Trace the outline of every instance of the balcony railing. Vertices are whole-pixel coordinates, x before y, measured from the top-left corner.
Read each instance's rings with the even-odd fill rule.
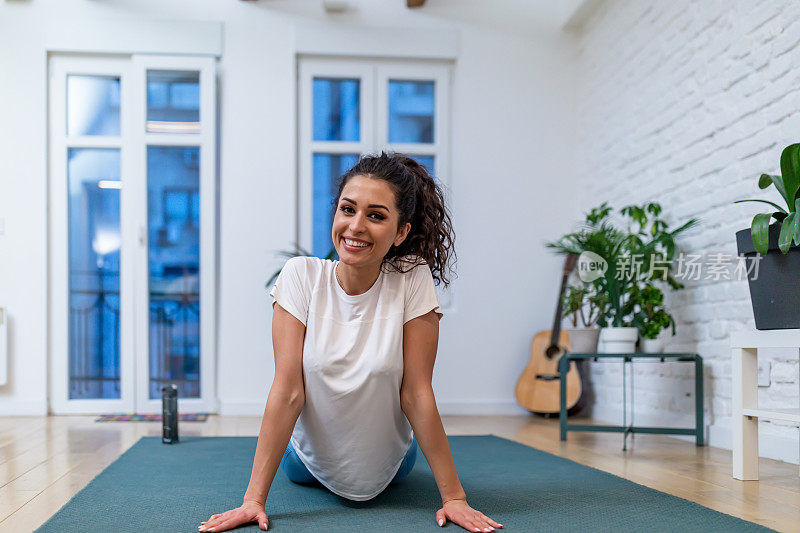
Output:
[[[99,288],[70,291],[69,330],[70,335],[69,358],[69,399],[120,399],[120,328],[119,291]],[[149,397],[154,400],[161,397],[161,385],[175,382],[182,398],[200,397],[199,382],[200,341],[199,328],[199,292],[150,292]]]

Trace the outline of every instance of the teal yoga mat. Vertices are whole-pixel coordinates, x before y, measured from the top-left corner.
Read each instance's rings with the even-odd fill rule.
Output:
[[[501,531],[516,532],[545,531],[659,531],[702,532],[763,531],[767,529],[589,467],[495,436],[448,436],[458,473],[470,504],[505,526]],[[183,437],[178,445],[164,445],[158,437],[144,437],[96,477],[37,531],[44,532],[135,532],[196,532],[198,524],[212,515],[239,506],[249,479],[256,443],[256,437]],[[293,484],[279,468],[269,494],[266,510],[270,520],[269,531],[353,532],[442,531],[434,520],[441,501],[432,472],[422,453],[418,453],[416,464],[408,477],[367,502],[354,502],[335,495],[323,487]],[[448,522],[444,531],[466,531]],[[260,531],[255,524],[235,530]]]

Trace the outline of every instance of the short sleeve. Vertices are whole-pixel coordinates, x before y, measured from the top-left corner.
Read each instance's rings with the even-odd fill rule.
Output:
[[[443,315],[439,303],[439,301],[430,267],[426,262],[418,266],[414,267],[408,274],[410,279],[406,286],[404,314],[403,324],[432,310],[438,314],[440,319]]]
[[[276,301],[287,311],[297,318],[303,325],[307,325],[310,293],[308,275],[308,266],[306,258],[300,256],[291,258],[285,263],[269,293],[274,299],[272,307]]]

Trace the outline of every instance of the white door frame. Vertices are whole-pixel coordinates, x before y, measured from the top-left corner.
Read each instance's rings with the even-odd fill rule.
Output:
[[[137,182],[136,194],[139,204],[147,207],[147,147],[152,146],[198,146],[200,151],[199,171],[200,189],[200,363],[200,399],[179,398],[179,409],[183,412],[217,412],[215,381],[216,325],[216,209],[216,98],[215,61],[213,57],[199,56],[134,55],[132,59],[132,73],[135,87],[146,87],[147,69],[199,71],[201,132],[197,134],[149,133],[145,131],[147,107],[145,91],[137,91],[134,96],[132,116],[134,127],[134,148],[140,152],[133,157],[136,165],[134,175],[144,177]],[[144,379],[137,379],[136,398],[137,413],[161,413],[161,399],[149,399],[149,328],[150,322],[149,299],[148,220],[145,208],[142,218],[136,221],[139,245],[135,260],[138,291],[136,295],[136,346],[136,365]]]
[[[50,283],[51,340],[50,345],[50,409],[55,414],[119,412],[130,412],[134,410],[134,365],[133,292],[133,251],[131,246],[120,246],[120,399],[100,399],[68,400],[69,365],[69,241],[67,153],[70,148],[115,148],[120,150],[120,179],[125,183],[132,174],[130,129],[131,115],[129,106],[120,105],[120,136],[67,136],[67,78],[68,74],[107,75],[120,77],[120,100],[124,103],[131,93],[130,61],[123,59],[53,56],[50,60],[50,93],[49,135],[50,139],[49,178],[50,195],[49,208]],[[130,197],[120,192],[121,242],[132,242],[122,221],[131,211]]]
[[[161,401],[148,399],[149,363],[149,286],[147,228],[147,146],[198,146],[200,150],[200,334],[201,338],[200,399],[179,399],[179,406],[182,412],[216,412],[218,408],[215,377],[217,288],[216,249],[217,202],[216,191],[216,84],[215,58],[207,56],[134,55],[124,58],[79,57],[55,55],[50,57],[49,124],[50,154],[49,161],[49,229],[51,338],[49,363],[51,412],[58,414],[129,412],[160,413]],[[69,301],[67,150],[74,147],[118,148],[120,152],[120,178],[124,185],[120,198],[121,249],[120,264],[120,399],[68,399]],[[200,71],[200,107],[201,132],[197,134],[145,133],[146,105],[146,72],[147,68]],[[66,80],[68,74],[111,75],[120,77],[120,136],[85,136],[69,138],[66,134]]]

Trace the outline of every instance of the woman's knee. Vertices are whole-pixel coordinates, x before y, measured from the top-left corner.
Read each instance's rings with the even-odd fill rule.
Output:
[[[287,476],[292,482],[303,484],[313,483],[317,481],[302,462],[297,455],[290,443],[287,448],[281,461],[280,465]]]

